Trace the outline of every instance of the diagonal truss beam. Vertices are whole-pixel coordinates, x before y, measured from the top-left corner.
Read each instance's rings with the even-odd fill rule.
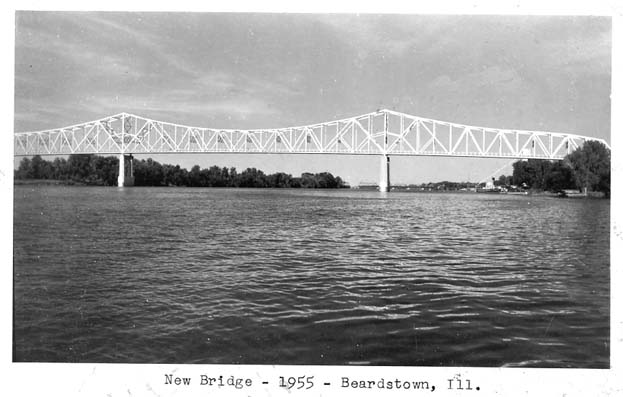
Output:
[[[359,116],[316,124],[275,129],[261,129],[247,130],[202,128],[163,122],[127,113],[122,113],[85,123],[50,130],[14,133],[15,156],[84,154],[159,153],[302,153],[427,156],[557,159],[561,159],[587,141],[598,141],[611,148],[606,141],[594,137],[554,132],[500,129],[472,126],[435,120],[384,109]]]

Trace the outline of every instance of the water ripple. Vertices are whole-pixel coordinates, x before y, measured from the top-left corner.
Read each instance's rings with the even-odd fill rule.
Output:
[[[608,368],[609,364],[609,202],[596,200],[554,200],[532,197],[455,194],[392,194],[384,197],[375,192],[220,189],[146,188],[123,189],[16,186],[14,206],[14,357],[15,361],[304,364],[521,366]]]

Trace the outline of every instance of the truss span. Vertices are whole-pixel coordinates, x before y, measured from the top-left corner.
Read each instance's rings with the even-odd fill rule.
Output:
[[[591,137],[563,133],[478,127],[423,118],[385,109],[363,115],[334,121],[295,127],[249,130],[204,128],[181,125],[154,120],[131,114],[123,113],[82,124],[42,131],[14,133],[15,156],[88,154],[195,153],[295,153],[429,156],[509,158],[561,159],[588,140],[601,142],[610,147],[604,140]]]

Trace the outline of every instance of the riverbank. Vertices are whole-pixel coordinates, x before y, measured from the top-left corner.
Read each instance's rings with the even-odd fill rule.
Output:
[[[14,179],[14,185],[51,186],[104,186],[106,185],[89,184],[72,180],[44,179]],[[412,193],[450,193],[489,195],[508,195],[506,194],[516,195],[516,192],[510,192],[490,193],[478,192],[471,190],[444,190],[422,189],[412,189],[400,187],[392,187],[391,192]],[[600,199],[606,198],[604,192],[588,192],[586,195],[562,196],[558,193],[536,190],[530,190],[525,192],[525,196],[549,197],[556,198],[571,198],[575,199],[579,198]],[[347,185],[339,188],[314,188],[317,189],[350,189],[366,191],[378,191],[378,187],[362,187],[351,188]],[[309,189],[312,187],[259,187],[257,188],[280,189],[286,188],[297,189]],[[182,186],[168,185],[170,186],[150,186],[153,187],[188,187]],[[139,187],[149,187],[147,186],[136,186]],[[249,188],[247,185],[243,188]]]
[[[87,183],[71,180],[45,179],[14,179],[14,186],[24,186],[22,185],[30,186],[98,186],[117,187],[108,185],[93,183]],[[228,188],[253,188],[276,189],[349,189],[349,185],[345,185],[338,187],[322,187],[300,186],[295,187],[291,186],[214,186],[188,186],[182,185],[180,186],[171,184],[166,186],[133,186],[138,188],[147,187],[165,188],[168,187],[179,187],[183,188],[190,187]]]
[[[14,179],[14,185],[55,185],[53,186],[60,185],[65,185],[70,186],[74,185],[79,186],[86,186],[86,184],[78,182],[71,180],[44,179]]]
[[[567,191],[563,194],[556,192],[547,191],[536,189],[517,191],[510,191],[506,192],[502,191],[476,191],[472,189],[434,189],[417,187],[392,186],[390,192],[411,193],[425,193],[442,194],[446,193],[472,195],[515,195],[531,197],[571,198],[575,199],[580,198],[600,199],[609,198],[602,192],[589,192],[585,194],[578,192],[574,194]],[[361,186],[353,188],[353,189],[365,191],[378,191],[378,186]]]

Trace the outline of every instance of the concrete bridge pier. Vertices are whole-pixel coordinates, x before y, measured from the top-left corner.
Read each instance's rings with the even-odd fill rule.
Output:
[[[119,164],[118,183],[118,187],[130,186],[134,186],[133,163],[133,156],[131,155],[119,154]],[[129,175],[126,176],[126,157],[129,161],[129,168],[128,166]]]
[[[390,191],[391,187],[390,182],[390,157],[387,155],[382,155],[380,162],[380,167],[379,190],[381,192],[386,192]]]

